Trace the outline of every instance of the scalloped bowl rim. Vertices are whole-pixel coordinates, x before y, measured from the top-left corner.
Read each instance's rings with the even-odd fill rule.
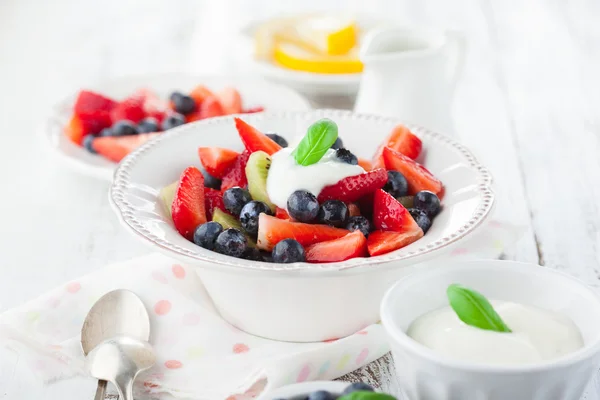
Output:
[[[234,115],[213,118],[184,125],[173,129],[144,144],[121,161],[113,175],[113,181],[109,190],[109,202],[122,224],[143,241],[151,243],[165,254],[182,258],[191,263],[205,267],[218,268],[228,267],[239,271],[292,272],[319,273],[345,271],[363,272],[373,270],[373,266],[394,265],[410,263],[414,264],[422,262],[434,257],[443,250],[447,250],[480,227],[493,210],[495,203],[495,196],[492,186],[493,179],[491,174],[464,145],[447,136],[429,130],[418,125],[403,122],[397,118],[357,113],[345,110],[325,109],[305,111],[279,111],[267,112],[251,115],[254,120],[274,118],[294,118],[305,116],[370,120],[382,123],[402,123],[410,129],[414,129],[434,139],[440,140],[460,153],[471,169],[476,172],[478,203],[473,216],[458,229],[434,242],[404,254],[398,254],[402,249],[381,255],[367,258],[354,258],[346,261],[326,263],[303,263],[278,264],[228,257],[199,247],[196,253],[161,238],[148,231],[135,215],[135,209],[124,198],[130,184],[129,172],[135,165],[139,156],[151,150],[165,140],[205,126],[231,123]]]

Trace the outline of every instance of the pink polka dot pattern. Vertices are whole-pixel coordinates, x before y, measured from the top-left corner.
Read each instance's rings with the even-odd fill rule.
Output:
[[[233,351],[235,354],[239,354],[244,353],[249,351],[249,347],[245,344],[241,343],[238,343],[233,346]]]
[[[359,354],[356,359],[356,364],[359,365],[363,365],[361,364],[365,361],[369,354],[369,352],[367,348],[364,348]]]
[[[300,371],[296,380],[298,383],[306,381],[308,379],[310,372],[310,367],[309,365],[305,365]]]
[[[157,281],[163,284],[167,284],[168,282],[167,278],[160,272],[158,271],[154,271],[152,274],[152,278]]]
[[[197,325],[200,321],[201,319],[199,315],[197,314],[191,313],[187,313],[189,314],[185,314],[182,321],[183,325],[188,326],[193,326]]]
[[[177,369],[182,368],[183,364],[180,361],[176,360],[169,360],[164,363],[164,364],[167,369]]]
[[[368,331],[364,330],[360,330],[362,331],[357,332],[357,334],[362,335],[368,335]]]
[[[174,276],[178,279],[184,279],[186,275],[186,271],[185,270],[181,265],[176,264],[172,266],[172,272]]]
[[[463,255],[468,253],[468,250],[465,248],[455,248],[451,253],[451,255]]]
[[[68,284],[67,284],[66,288],[67,292],[71,293],[73,294],[78,292],[81,288],[81,284],[78,282],[72,282]]]
[[[165,315],[169,313],[172,307],[171,303],[167,300],[161,300],[155,304],[154,309],[154,310],[156,314],[161,316]]]

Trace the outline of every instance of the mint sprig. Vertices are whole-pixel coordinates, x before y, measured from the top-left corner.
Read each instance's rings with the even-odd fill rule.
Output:
[[[504,322],[488,300],[482,294],[458,284],[450,284],[447,289],[447,295],[450,305],[461,321],[468,325],[482,329],[500,332],[512,332],[508,326]]]
[[[312,124],[308,129],[307,133],[295,149],[293,153],[295,159],[298,164],[305,166],[317,163],[325,154],[329,150],[336,140],[338,136],[338,129],[337,124],[329,119],[324,118]]]

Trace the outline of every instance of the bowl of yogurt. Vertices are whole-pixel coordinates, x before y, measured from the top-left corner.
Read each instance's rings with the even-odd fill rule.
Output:
[[[562,400],[579,399],[589,381],[600,365],[600,297],[587,285],[565,274],[535,265],[510,261],[482,260],[449,265],[437,262],[437,267],[415,273],[397,282],[385,295],[381,307],[382,322],[388,334],[398,376],[409,399],[425,399],[432,400],[454,398],[465,400]],[[476,299],[466,298],[476,312],[470,317],[450,302],[449,287],[457,284],[472,289],[474,293],[488,299],[488,304],[506,329],[491,329],[488,315]]]

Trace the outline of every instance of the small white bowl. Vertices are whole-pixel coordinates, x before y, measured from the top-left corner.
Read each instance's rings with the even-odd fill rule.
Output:
[[[423,399],[432,400],[452,399],[471,400],[578,400],[589,381],[600,365],[600,298],[590,287],[572,277],[540,266],[510,261],[483,260],[450,265],[440,263],[440,268],[415,273],[399,281],[385,294],[381,308],[382,322],[388,334],[399,379],[403,389],[411,400]],[[584,340],[584,347],[557,360],[524,366],[501,366],[472,363],[445,357],[411,339],[406,332],[412,322],[421,315],[447,305],[446,288],[452,283],[459,283],[482,292],[491,298],[530,305],[561,313],[571,318],[580,330]]]
[[[219,117],[181,126],[157,137],[126,157],[118,166],[110,192],[110,202],[125,228],[157,251],[163,252],[197,268],[198,273],[215,304],[225,319],[246,332],[277,340],[308,342],[345,337],[379,320],[379,307],[382,296],[392,283],[411,271],[410,266],[447,253],[481,226],[493,208],[494,198],[490,174],[465,147],[447,137],[418,126],[408,125],[413,132],[423,140],[424,153],[420,159],[445,185],[443,208],[426,235],[419,240],[399,250],[371,258],[358,258],[327,264],[294,263],[290,264],[275,264],[234,258],[204,249],[187,240],[176,231],[158,196],[161,188],[177,180],[183,170],[190,165],[200,167],[196,149],[200,146],[214,146],[242,150],[242,145],[231,117]],[[337,110],[315,110],[307,112],[268,112],[243,116],[244,120],[261,130],[277,132],[290,139],[320,118],[330,118],[336,122],[345,146],[360,157],[370,158],[378,146],[400,121],[396,119]]]
[[[305,399],[310,393],[321,390],[324,390],[333,394],[339,395],[351,384],[347,382],[337,381],[311,381],[309,382],[304,382],[290,385],[279,388],[265,393],[258,398],[258,400],[272,400]]]
[[[142,75],[117,78],[90,85],[85,88],[97,91],[118,100],[122,100],[140,88],[148,88],[156,92],[162,99],[167,99],[170,93],[175,90],[185,91],[192,90],[196,85],[203,84],[215,91],[227,86],[233,86],[240,92],[244,105],[248,107],[263,106],[267,110],[275,111],[280,110],[310,110],[311,106],[306,99],[289,88],[259,79],[230,76],[197,76],[180,73],[171,73],[167,74]],[[107,181],[111,180],[117,164],[98,155],[92,154],[83,148],[72,143],[64,134],[64,128],[71,117],[73,105],[77,94],[75,93],[57,102],[52,108],[48,116],[45,120],[41,132],[49,146],[67,166],[78,172],[89,176]]]

